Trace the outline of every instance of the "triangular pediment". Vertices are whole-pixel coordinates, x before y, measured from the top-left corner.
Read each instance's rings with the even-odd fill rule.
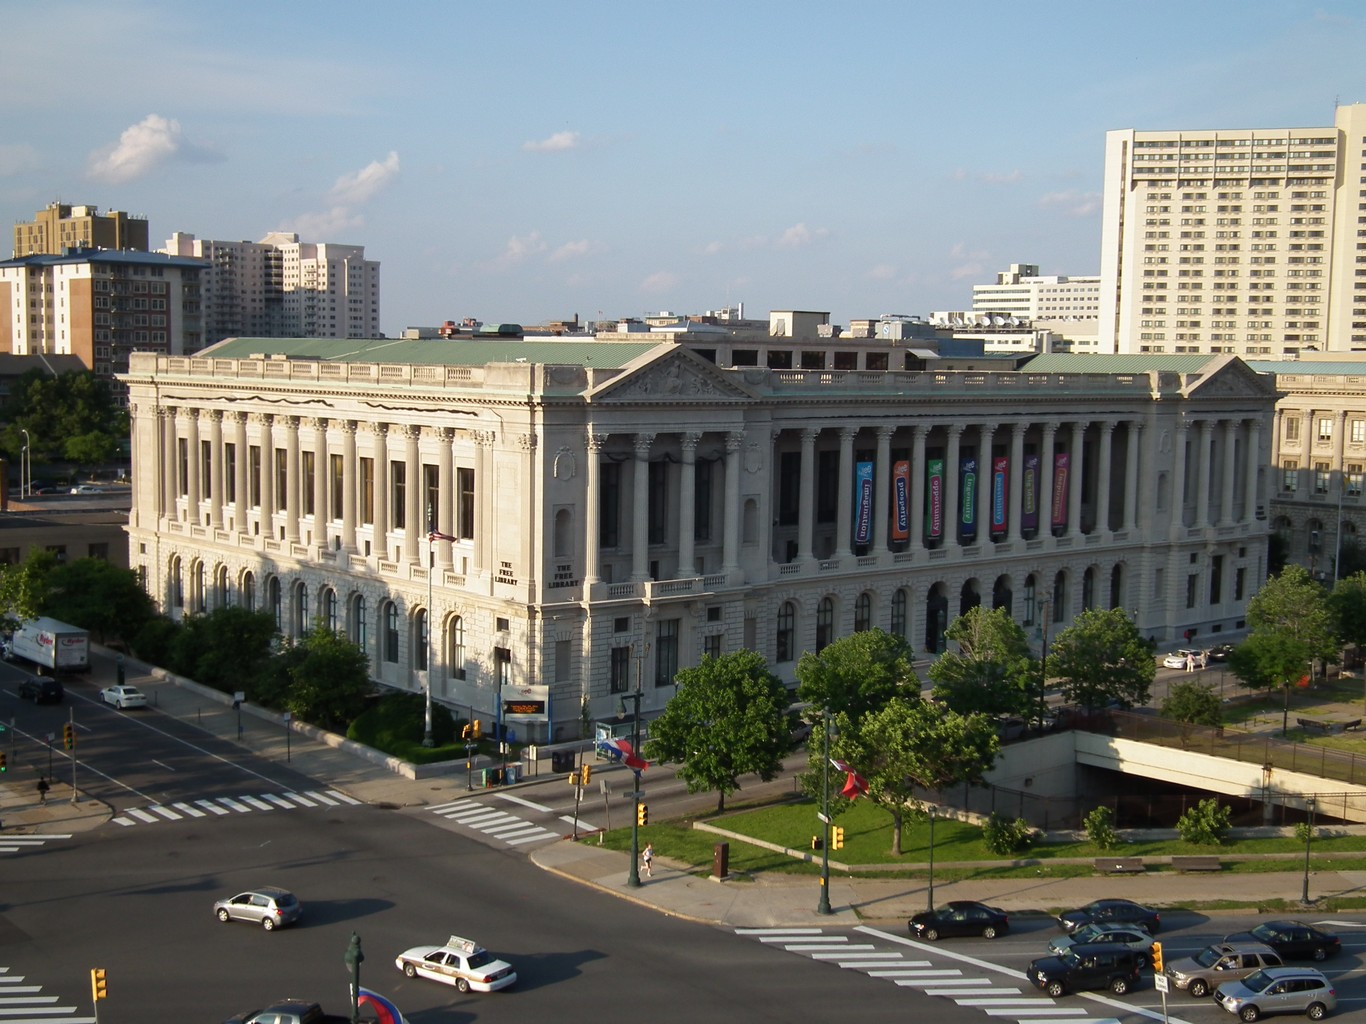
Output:
[[[1237,357],[1226,356],[1218,363],[1212,364],[1209,370],[1188,384],[1184,390],[1187,395],[1193,397],[1197,395],[1202,399],[1222,398],[1262,397],[1276,393],[1275,378],[1258,373]]]
[[[623,367],[622,373],[592,390],[588,397],[593,403],[669,403],[692,402],[711,404],[719,402],[750,401],[757,396],[737,381],[734,374],[719,369],[708,361],[683,348],[670,348],[662,350],[655,349]]]

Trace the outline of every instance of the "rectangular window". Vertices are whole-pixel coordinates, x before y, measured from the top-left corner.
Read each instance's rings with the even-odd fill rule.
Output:
[[[657,622],[656,644],[655,685],[659,687],[672,685],[678,670],[680,619],[665,619]]]
[[[474,538],[475,526],[475,483],[474,470],[470,468],[456,468],[456,535],[463,540],[470,540]]]
[[[1186,588],[1186,601],[1185,608],[1190,609],[1195,609],[1198,590],[1198,574],[1188,574]]]
[[[1331,476],[1329,463],[1325,462],[1315,462],[1314,467],[1314,488],[1316,494],[1326,494],[1329,492]]]
[[[233,505],[238,499],[236,484],[236,470],[238,453],[236,443],[227,443],[224,447],[224,474],[225,490],[224,503]]]
[[[559,640],[555,642],[554,659],[555,682],[560,683],[568,683],[572,681],[572,642],[568,640]]]
[[[1350,432],[1351,443],[1358,444],[1366,443],[1366,419],[1356,419],[1351,421]]]
[[[816,521],[820,523],[836,522],[837,514],[840,475],[844,468],[840,464],[840,451],[821,451],[817,453],[816,498]],[[852,467],[848,467],[848,471],[852,473]]]
[[[1332,439],[1333,435],[1333,419],[1327,417],[1318,419],[1318,440],[1323,441],[1328,441]]]
[[[779,525],[796,525],[799,520],[801,461],[801,452],[782,452],[779,457],[779,476],[778,519]]]
[[[629,687],[630,671],[630,646],[618,646],[610,649],[610,663],[609,684],[611,693],[626,693]]]
[[[301,515],[312,517],[315,513],[315,490],[316,452],[305,450],[300,453],[301,459]]]
[[[249,503],[251,508],[260,508],[261,502],[262,469],[261,462],[261,447],[249,445],[248,460],[248,471]]]
[[[212,486],[213,474],[213,464],[212,443],[208,440],[201,440],[200,445],[199,471],[200,477],[200,494],[203,500],[210,500],[214,498]]]
[[[668,472],[671,464],[662,462],[648,462],[648,502],[647,523],[648,543],[658,545],[666,543],[667,538],[669,503]]]
[[[363,457],[358,460],[359,464],[359,496],[360,504],[359,515],[361,523],[369,525],[374,524],[374,459]]]
[[[1346,468],[1345,479],[1346,493],[1351,496],[1360,496],[1362,492],[1363,468],[1362,464],[1348,464]]]
[[[429,532],[436,529],[437,518],[439,510],[439,499],[438,466],[423,463],[422,468],[423,500],[423,510],[424,533]]]
[[[1209,603],[1213,606],[1220,605],[1222,598],[1222,580],[1224,568],[1224,555],[1214,555],[1211,561],[1209,588]]]
[[[703,638],[703,656],[713,658],[719,658],[722,653],[722,638],[721,634],[709,634]]]
[[[1298,464],[1297,460],[1287,460],[1283,463],[1282,472],[1282,491],[1289,493],[1293,493],[1297,491],[1298,471]]]
[[[713,471],[716,464],[709,461],[703,461],[695,465],[694,535],[694,540],[709,541],[712,535],[712,501]],[[685,575],[691,571],[691,567],[682,567],[681,572]]]
[[[620,505],[621,483],[620,464],[605,462],[600,465],[601,485],[600,490],[601,494],[599,514],[599,542],[603,549],[617,548],[620,543]]]
[[[273,497],[274,501],[274,511],[284,511],[286,507],[288,476],[288,460],[289,452],[285,449],[274,449],[274,469],[275,489]]]
[[[1240,601],[1244,599],[1246,578],[1246,571],[1245,567],[1238,567],[1235,572],[1235,588],[1234,597],[1235,601]]]
[[[189,465],[188,438],[177,438],[177,493],[182,497],[188,497]]]
[[[109,561],[109,547],[108,543],[92,543],[88,545],[88,557],[94,559],[105,561]]]
[[[343,512],[344,488],[344,464],[342,455],[332,454],[329,459],[331,518],[336,519],[342,518]]]
[[[1285,439],[1288,442],[1298,442],[1300,433],[1300,417],[1293,415],[1286,417],[1284,421]]]
[[[406,528],[406,492],[407,487],[406,472],[406,463],[396,461],[390,463],[390,483],[389,494],[392,502],[390,521],[393,529],[401,530]]]

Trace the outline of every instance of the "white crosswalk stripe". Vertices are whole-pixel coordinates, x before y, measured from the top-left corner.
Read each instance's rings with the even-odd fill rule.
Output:
[[[95,1016],[77,1016],[81,1008],[74,1005],[58,1005],[59,996],[42,994],[42,986],[34,984],[21,984],[27,980],[23,975],[11,974],[8,967],[0,966],[0,1019],[7,1024],[98,1024]]]
[[[281,810],[316,809],[361,805],[362,801],[335,790],[322,791],[288,792],[199,799],[189,802],[149,805],[144,808],[130,808],[111,819],[116,824],[126,827],[141,824]],[[0,1024],[8,1023],[0,1011]],[[7,843],[10,837],[4,837],[0,843]]]
[[[23,835],[0,835],[0,853],[16,853],[41,847],[50,841],[73,838],[71,833],[32,833]],[[4,983],[7,979],[0,974],[0,983]]]
[[[857,942],[842,933],[807,927],[779,928],[736,928],[736,934],[821,962],[826,962],[927,995],[943,997],[994,1018],[1013,1018],[1023,1024],[1119,1024],[1118,1018],[1092,1016],[1093,1011],[1085,1006],[1061,1005],[1049,996],[1019,987],[1020,973],[970,957],[946,953],[937,961],[921,958],[926,954],[920,945],[866,926],[858,926]]]
[[[474,799],[467,798],[432,806],[427,810],[447,820],[512,846],[563,838],[561,833],[544,827],[517,815]],[[530,810],[551,811],[526,801],[515,801]],[[592,826],[580,821],[579,831],[591,830]]]

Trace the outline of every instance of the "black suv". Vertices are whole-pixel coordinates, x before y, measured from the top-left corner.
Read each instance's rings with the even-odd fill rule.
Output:
[[[19,684],[19,698],[31,700],[35,703],[61,703],[64,698],[63,688],[60,681],[50,678],[39,678],[29,677]]]
[[[1071,991],[1102,989],[1107,988],[1116,995],[1123,995],[1137,985],[1144,958],[1135,951],[1107,943],[1084,943],[1068,947],[1058,955],[1034,960],[1029,964],[1026,975],[1035,986],[1055,997]]]

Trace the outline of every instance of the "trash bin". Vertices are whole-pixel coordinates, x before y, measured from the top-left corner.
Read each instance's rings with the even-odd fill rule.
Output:
[[[483,770],[483,786],[486,788],[494,786],[501,785],[503,781],[503,769],[495,767],[490,767]]]
[[[506,784],[515,784],[518,780],[518,772],[519,766],[515,764],[510,764],[505,768],[503,782]]]
[[[573,751],[553,751],[551,757],[553,773],[567,773],[574,770],[575,766],[575,755]]]

